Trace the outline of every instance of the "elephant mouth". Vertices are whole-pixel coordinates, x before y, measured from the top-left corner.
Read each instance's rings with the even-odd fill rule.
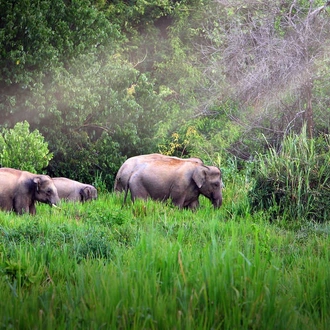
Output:
[[[49,205],[51,207],[58,208],[58,207],[57,204],[56,206],[57,202],[51,201],[46,201],[45,203]]]
[[[215,208],[220,208],[222,204],[222,198],[212,198],[211,201],[212,199],[212,203],[214,207]]]

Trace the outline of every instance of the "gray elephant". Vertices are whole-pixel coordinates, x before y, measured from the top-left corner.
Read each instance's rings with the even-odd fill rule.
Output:
[[[126,160],[120,168],[115,178],[114,191],[121,192],[125,191],[128,181],[135,168],[139,165],[159,160],[165,162],[169,162],[173,160],[179,160],[198,163],[199,164],[203,164],[202,160],[198,158],[181,158],[154,153],[154,154],[141,155],[132,157]]]
[[[202,194],[210,200],[215,208],[219,208],[222,204],[222,183],[221,172],[216,166],[206,166],[197,162],[183,161],[179,159],[173,159],[170,161],[156,160],[151,162],[147,162],[136,166],[129,178],[125,193],[125,201],[129,189],[133,203],[136,198],[146,199],[149,198],[162,201],[172,199],[173,204],[181,208],[195,209],[199,204],[199,195]]]
[[[85,202],[91,200],[97,199],[97,190],[93,185],[86,184],[73,180],[63,177],[57,177],[52,179],[57,189],[59,197],[64,200],[68,201],[81,202]]]
[[[36,214],[35,202],[37,201],[48,204],[52,206],[57,204],[59,201],[57,190],[52,180],[49,176],[45,175],[34,174],[29,172],[10,168],[0,168],[0,209],[7,211],[13,211],[18,214],[27,213],[34,215]]]

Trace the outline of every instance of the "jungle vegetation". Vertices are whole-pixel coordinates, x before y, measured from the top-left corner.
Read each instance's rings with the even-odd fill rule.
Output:
[[[38,203],[36,216],[0,211],[0,329],[304,329],[327,329],[330,322],[329,214],[330,206],[330,101],[329,94],[330,74],[329,1],[320,0],[59,0],[1,0],[0,5],[0,165],[67,177],[96,185],[100,198],[90,203],[63,203],[56,209]],[[175,208],[170,202],[140,201],[123,203],[124,196],[112,192],[115,174],[126,157],[154,152],[184,157],[200,157],[206,164],[220,166],[225,186],[222,207],[214,211],[207,199],[200,198],[200,207],[194,212]]]
[[[75,0],[69,1],[33,0],[15,1],[3,0],[0,5],[0,126],[4,135],[18,124],[27,121],[31,132],[39,132],[47,144],[51,158],[42,171],[52,176],[64,176],[91,183],[98,179],[110,192],[118,168],[127,157],[154,152],[159,152],[183,157],[194,156],[221,168],[227,181],[235,173],[246,170],[257,183],[258,192],[251,192],[251,206],[260,198],[260,188],[265,199],[264,206],[269,204],[269,198],[278,201],[281,196],[305,205],[307,200],[320,200],[320,188],[328,195],[330,98],[328,94],[330,78],[329,60],[330,38],[329,2],[318,0],[245,1],[223,0],[163,0],[138,1]],[[286,139],[292,141],[300,140],[302,148],[284,153]],[[289,161],[279,167],[266,165],[277,157]],[[306,175],[295,188],[291,185],[302,172]],[[261,164],[270,171],[279,171],[270,175],[262,170]],[[290,175],[286,173],[289,165],[295,166]],[[321,201],[323,211],[327,203]],[[270,184],[268,178],[275,178]]]

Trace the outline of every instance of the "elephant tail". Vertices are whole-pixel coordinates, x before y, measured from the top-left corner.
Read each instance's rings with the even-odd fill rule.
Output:
[[[129,189],[129,185],[131,177],[132,177],[133,171],[132,171],[129,176],[127,181],[125,185],[124,192],[125,190],[124,200],[123,204],[126,204],[127,197]]]
[[[125,191],[124,200],[123,204],[126,204],[127,197],[129,188],[129,182],[127,182],[125,186]]]

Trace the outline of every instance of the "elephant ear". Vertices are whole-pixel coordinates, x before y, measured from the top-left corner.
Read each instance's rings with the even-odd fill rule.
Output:
[[[205,182],[206,178],[206,168],[201,166],[198,166],[194,171],[192,177],[193,180],[196,184],[199,189],[202,187]]]
[[[41,179],[40,177],[35,177],[34,176],[33,181],[36,187],[36,191],[39,192],[40,189]]]
[[[90,191],[89,187],[85,187],[80,190],[81,200],[84,201],[88,200],[90,196]]]

